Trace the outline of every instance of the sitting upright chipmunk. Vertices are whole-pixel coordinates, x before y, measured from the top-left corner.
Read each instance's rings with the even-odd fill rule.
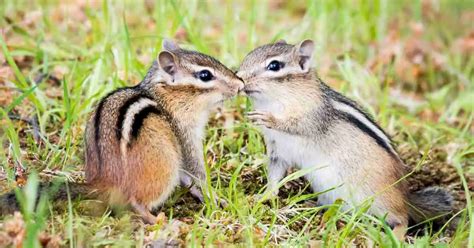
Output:
[[[82,195],[95,191],[99,197],[104,195],[110,198],[119,199],[119,204],[129,204],[148,223],[156,223],[156,218],[149,211],[164,202],[180,181],[183,186],[190,187],[191,193],[202,201],[204,197],[200,190],[207,191],[202,141],[210,112],[225,100],[235,96],[243,86],[243,82],[230,70],[214,58],[197,52],[182,49],[168,39],[163,42],[163,49],[142,82],[136,86],[118,89],[105,97],[99,102],[86,127],[86,141],[85,168],[87,184],[71,184],[72,195]],[[2,202],[8,205],[0,207],[2,214],[6,211],[10,212],[15,204],[12,197],[2,197]]]
[[[449,212],[452,207],[452,196],[442,189],[435,187],[427,188],[418,192],[409,193],[406,184],[403,180],[396,182],[406,174],[406,167],[391,144],[391,140],[379,126],[353,101],[333,90],[319,79],[311,67],[314,45],[313,40],[305,40],[297,45],[291,45],[281,41],[256,48],[244,58],[237,75],[244,80],[245,86],[243,90],[254,102],[255,111],[248,113],[249,119],[261,126],[269,158],[267,192],[274,195],[278,193],[277,184],[283,177],[288,167],[295,166],[302,168],[316,168],[305,176],[315,192],[326,192],[318,196],[319,204],[330,204],[340,197],[345,201],[344,209],[359,205],[367,199],[374,197],[369,213],[381,217],[387,214],[386,220],[399,238],[403,237],[410,217],[417,221]]]
[[[165,39],[162,51],[143,81],[135,87],[119,89],[103,99],[99,104],[87,126],[86,141],[86,177],[88,182],[98,188],[112,189],[118,191],[133,208],[137,212],[148,222],[153,223],[155,218],[150,214],[149,210],[165,201],[178,183],[190,188],[191,193],[202,201],[201,189],[207,192],[202,140],[210,112],[225,100],[235,96],[243,86],[242,81],[230,70],[214,58],[197,52],[182,49],[172,42]]]

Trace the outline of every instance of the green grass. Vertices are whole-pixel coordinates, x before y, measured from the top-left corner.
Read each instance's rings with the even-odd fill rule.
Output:
[[[472,205],[474,151],[473,125],[474,111],[474,50],[463,45],[473,31],[474,2],[465,0],[441,1],[287,1],[159,1],[150,5],[133,1],[96,1],[68,4],[61,1],[3,1],[0,5],[1,50],[0,57],[1,150],[0,191],[6,192],[14,187],[14,167],[22,165],[31,176],[38,172],[39,177],[30,177],[23,196],[23,215],[26,231],[25,244],[34,245],[40,232],[56,236],[64,246],[99,245],[131,246],[144,244],[159,238],[173,238],[192,246],[237,244],[241,246],[304,246],[321,242],[330,247],[374,244],[382,247],[405,246],[474,246],[474,228]],[[159,51],[163,38],[176,38],[184,47],[210,54],[232,68],[237,68],[243,57],[256,46],[283,38],[292,44],[309,37],[316,41],[315,65],[321,77],[332,86],[365,106],[394,139],[400,153],[408,165],[416,169],[412,180],[414,187],[442,185],[455,192],[459,221],[457,229],[448,231],[448,225],[439,232],[427,228],[417,236],[409,236],[406,243],[400,244],[381,221],[364,213],[365,206],[346,213],[339,211],[339,205],[315,207],[314,196],[301,179],[284,182],[280,198],[267,203],[254,201],[252,196],[262,191],[265,181],[265,148],[259,132],[246,121],[243,115],[251,106],[243,96],[226,104],[226,108],[210,121],[205,143],[207,164],[214,191],[230,203],[224,210],[209,203],[200,205],[179,188],[161,210],[168,217],[156,226],[142,226],[128,211],[121,215],[111,215],[110,210],[95,216],[84,213],[90,202],[59,202],[59,210],[50,206],[46,198],[35,209],[33,202],[37,181],[55,178],[82,179],[85,123],[97,100],[116,88],[139,83]],[[12,217],[6,216],[0,223],[0,233]],[[58,79],[45,78],[35,83],[38,76],[48,74]],[[29,121],[37,119],[38,129],[18,118]],[[292,174],[288,179],[302,175]],[[230,128],[223,124],[230,121]]]

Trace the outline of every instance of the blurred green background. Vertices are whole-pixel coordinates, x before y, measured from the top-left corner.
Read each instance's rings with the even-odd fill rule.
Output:
[[[283,38],[293,44],[308,38],[314,39],[316,46],[314,65],[323,81],[362,104],[393,138],[403,159],[415,170],[412,189],[434,185],[447,187],[455,193],[457,210],[456,215],[461,218],[457,229],[449,231],[447,227],[438,232],[424,230],[427,236],[409,236],[407,242],[423,246],[431,244],[461,246],[474,243],[472,217],[474,130],[474,0],[330,1],[211,1],[110,1],[26,1],[0,0],[0,125],[0,160],[3,168],[0,172],[0,192],[7,192],[35,171],[43,181],[55,178],[83,181],[83,134],[88,115],[101,97],[119,87],[137,84],[142,78],[160,50],[163,38],[174,38],[184,47],[212,55],[235,70],[244,56],[257,46]],[[160,211],[165,215],[164,222],[151,227],[135,224],[129,215],[115,216],[107,212],[97,218],[84,214],[76,201],[59,204],[67,210],[57,211],[45,203],[43,207],[13,218],[8,215],[0,224],[0,239],[12,245],[15,237],[33,245],[44,236],[56,244],[78,246],[86,244],[101,245],[126,245],[150,243],[161,238],[174,238],[178,243],[192,245],[222,245],[237,243],[247,246],[282,245],[292,246],[325,244],[329,246],[346,246],[354,244],[401,245],[382,232],[383,227],[361,213],[337,214],[321,219],[321,209],[306,206],[309,196],[302,181],[285,184],[289,195],[271,204],[255,204],[249,198],[264,186],[266,160],[262,141],[257,130],[247,123],[243,114],[250,104],[244,97],[228,102],[211,120],[206,141],[207,162],[215,191],[232,203],[224,210],[209,205],[189,204],[190,199],[178,191]],[[9,227],[22,224],[26,231],[11,235]],[[31,203],[35,197],[33,191],[25,194]]]

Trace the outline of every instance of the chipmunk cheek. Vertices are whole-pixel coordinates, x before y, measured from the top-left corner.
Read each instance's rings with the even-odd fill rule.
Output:
[[[216,86],[216,94],[222,98],[227,98],[231,97],[237,93],[237,92],[234,88],[236,87],[233,87],[232,83],[224,81],[225,80],[220,80]]]

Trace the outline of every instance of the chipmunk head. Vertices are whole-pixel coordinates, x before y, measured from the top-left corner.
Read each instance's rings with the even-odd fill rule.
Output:
[[[281,40],[275,43],[264,45],[257,48],[250,52],[244,59],[237,73],[238,76],[244,80],[245,84],[243,91],[257,102],[268,102],[281,101],[291,96],[292,91],[298,90],[298,86],[303,91],[308,88],[306,84],[310,84],[309,80],[304,80],[311,76],[311,61],[313,56],[314,44],[313,40],[305,40],[296,45],[287,44],[285,41]]]
[[[163,41],[163,51],[158,55],[156,69],[153,74],[151,82],[157,82],[162,89],[167,91],[179,98],[181,93],[193,98],[194,104],[207,104],[211,106],[236,95],[243,86],[242,80],[235,75],[232,71],[215,59],[210,56],[201,53],[180,48],[177,44],[169,40]]]

